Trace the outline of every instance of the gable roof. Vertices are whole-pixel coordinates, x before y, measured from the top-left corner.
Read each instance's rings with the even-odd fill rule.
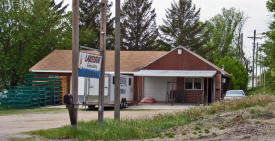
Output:
[[[174,49],[169,52],[165,51],[120,51],[120,68],[122,73],[132,72],[136,72],[142,69],[158,60],[167,55],[173,51],[179,48],[181,48],[214,68],[218,71],[219,71],[224,75],[229,76],[229,74],[212,63],[199,55],[185,48],[180,46],[180,47]],[[31,66],[30,71],[35,72],[50,72],[67,73],[71,73],[72,71],[72,50],[55,50],[40,61],[32,67]],[[113,51],[106,51],[106,62],[105,67],[106,71],[114,71],[114,58],[115,52]],[[98,52],[94,51],[90,51],[84,50],[86,51],[82,51],[92,54],[98,54]]]
[[[30,71],[35,72],[52,72],[67,73],[71,73],[72,71],[72,50],[54,50],[54,51],[40,61],[32,67],[31,66]],[[121,72],[135,72],[139,70],[140,68],[163,55],[167,54],[167,52],[165,51],[121,51],[120,54],[120,64]],[[114,69],[114,51],[106,51],[106,62],[105,67],[106,71],[113,71]],[[85,52],[93,54],[98,54],[98,52],[94,51],[88,51],[86,50],[82,52]]]
[[[191,51],[181,46],[178,48],[182,48],[186,51],[195,56],[201,60],[205,62],[219,71],[224,75],[229,76],[230,74],[217,66],[211,62],[199,55],[194,52]]]
[[[182,49],[194,56],[201,60],[207,64],[211,66],[216,69],[216,70],[221,72],[223,75],[227,76],[231,75],[230,74],[218,67],[217,66],[206,59],[199,55],[194,52],[191,51],[181,46],[180,46],[176,48],[175,48],[166,54],[161,56],[158,58],[157,58],[148,64],[142,67],[141,69],[143,69],[148,66],[152,64],[165,56],[170,53],[177,49],[181,48]]]

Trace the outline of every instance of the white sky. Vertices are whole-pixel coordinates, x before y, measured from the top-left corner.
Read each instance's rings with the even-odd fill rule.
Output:
[[[203,21],[208,20],[214,16],[220,13],[223,7],[228,8],[234,7],[239,10],[243,11],[248,18],[248,20],[244,28],[244,49],[247,57],[251,58],[252,54],[252,40],[247,38],[249,36],[253,36],[253,32],[255,28],[259,34],[268,30],[268,26],[272,19],[271,16],[266,7],[266,4],[267,0],[193,0],[193,2],[196,6],[197,8],[201,8],[201,20]],[[165,9],[170,8],[171,4],[174,0],[153,0],[153,6],[156,10],[157,18],[157,24],[160,25],[163,23],[162,19],[165,18]],[[112,9],[113,17],[115,14],[114,8],[115,2],[115,0],[109,0],[113,2],[113,5]],[[71,4],[73,0],[64,0],[66,4],[67,3]],[[264,42],[259,40],[259,44],[260,43]],[[121,0],[121,4],[123,1],[125,0]],[[71,10],[71,7],[70,9],[67,10]]]

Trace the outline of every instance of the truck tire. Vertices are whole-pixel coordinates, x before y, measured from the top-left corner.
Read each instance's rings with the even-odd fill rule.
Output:
[[[120,107],[122,108],[120,109],[127,108],[127,102],[125,98],[124,97],[121,101]]]
[[[91,111],[95,110],[95,105],[88,105],[88,110],[93,110]]]

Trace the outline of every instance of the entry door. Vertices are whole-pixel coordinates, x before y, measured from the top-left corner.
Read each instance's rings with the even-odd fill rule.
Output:
[[[175,100],[175,96],[176,86],[177,83],[176,82],[172,82],[168,81],[167,84],[167,91],[166,100],[167,102],[171,102],[171,100]],[[174,91],[174,93],[171,92]]]
[[[91,95],[97,96],[99,92],[99,79],[94,78],[91,78],[87,80],[90,81],[89,84],[91,86],[88,86],[88,90],[89,90],[88,94]],[[109,77],[105,76],[105,80],[104,84],[105,82],[104,91],[104,95],[107,96],[108,96],[109,92]]]

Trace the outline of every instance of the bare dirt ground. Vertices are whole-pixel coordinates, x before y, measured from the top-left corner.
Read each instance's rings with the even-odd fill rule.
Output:
[[[235,112],[229,112],[217,115],[205,117],[202,117],[196,121],[195,121],[188,125],[181,127],[172,128],[167,131],[163,132],[159,138],[152,139],[148,139],[145,141],[154,141],[159,140],[168,141],[166,140],[175,141],[183,140],[202,141],[224,141],[222,140],[231,141],[275,141],[275,103],[271,103],[266,107],[256,107],[243,110]]]
[[[56,112],[36,113],[10,115],[0,116],[0,141],[7,140],[12,137],[20,137],[24,136],[21,132],[25,132],[35,130],[44,129],[55,128],[70,124],[69,116],[67,111],[54,111]],[[132,119],[149,118],[153,116],[155,116],[159,114],[172,113],[178,112],[183,110],[176,109],[172,110],[171,109],[169,110],[137,110],[121,111],[121,118],[124,119]],[[79,111],[78,115],[79,121],[84,121],[97,120],[98,116],[98,115],[97,111]],[[105,111],[104,113],[104,117],[107,118],[113,118],[114,112],[112,111]]]

